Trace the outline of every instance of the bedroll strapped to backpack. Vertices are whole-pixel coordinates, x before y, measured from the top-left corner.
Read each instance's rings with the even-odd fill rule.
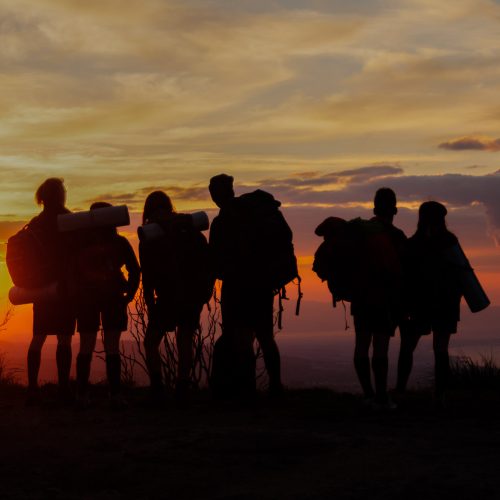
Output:
[[[14,284],[18,287],[29,289],[35,289],[43,287],[49,284],[54,279],[51,275],[51,266],[44,246],[39,234],[30,225],[26,225],[18,232],[7,240],[6,262],[9,273]]]

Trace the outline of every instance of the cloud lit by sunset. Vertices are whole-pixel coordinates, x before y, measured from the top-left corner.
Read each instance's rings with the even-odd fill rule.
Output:
[[[319,243],[313,229],[328,215],[369,217],[375,189],[386,185],[397,192],[401,209],[394,223],[411,235],[416,226],[416,209],[423,200],[436,199],[448,205],[450,229],[457,233],[495,303],[500,299],[498,250],[495,245],[500,235],[500,194],[498,104],[500,36],[498,26],[500,3],[488,0],[462,0],[440,3],[428,0],[332,1],[253,1],[85,0],[0,0],[2,12],[0,56],[2,71],[0,75],[0,175],[3,183],[0,204],[0,242],[38,212],[32,196],[38,184],[49,175],[65,178],[69,209],[86,209],[94,199],[127,204],[134,213],[140,212],[146,195],[155,188],[167,190],[179,210],[214,209],[207,190],[209,177],[222,171],[235,176],[237,194],[260,187],[273,193],[281,202],[293,229],[305,279],[306,299],[329,301],[326,289],[309,271],[312,256]],[[9,284],[1,246],[0,295],[4,303]]]

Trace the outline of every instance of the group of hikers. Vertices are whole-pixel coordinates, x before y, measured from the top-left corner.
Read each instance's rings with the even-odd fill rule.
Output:
[[[42,348],[48,335],[57,335],[56,359],[60,400],[74,401],[69,379],[72,360],[71,339],[76,329],[80,336],[80,347],[76,360],[76,402],[84,407],[89,405],[89,375],[98,332],[102,329],[109,394],[114,406],[126,405],[121,389],[120,334],[128,329],[128,305],[136,295],[141,279],[147,316],[144,345],[152,402],[162,404],[165,394],[160,347],[165,334],[174,331],[179,361],[174,395],[180,403],[188,402],[193,361],[193,338],[200,325],[200,313],[213,295],[215,280],[221,280],[222,332],[214,347],[210,385],[215,398],[250,400],[256,395],[256,370],[255,339],[261,348],[269,381],[268,391],[271,398],[283,395],[280,354],[275,338],[275,297],[281,314],[281,299],[286,297],[284,286],[292,281],[300,284],[291,231],[280,209],[280,202],[261,189],[235,197],[232,176],[221,174],[211,178],[208,190],[219,210],[211,225],[208,242],[191,215],[177,213],[169,196],[164,191],[153,191],[145,200],[139,237],[139,262],[127,238],[118,234],[115,226],[90,227],[71,232],[61,232],[57,219],[67,213],[64,180],[50,177],[38,187],[35,198],[44,209],[7,243],[7,263],[15,284],[23,285],[21,266],[29,259],[38,259],[36,274],[32,269],[23,286],[44,290],[33,301],[33,337],[28,350],[28,405],[40,402],[38,379]],[[449,257],[450,249],[458,245],[458,239],[446,228],[446,207],[432,200],[420,205],[417,230],[410,239],[392,223],[397,211],[396,195],[390,188],[379,188],[374,197],[374,218],[348,221],[330,216],[315,231],[326,239],[315,254],[314,271],[327,282],[334,301],[349,300],[355,328],[354,366],[366,400],[376,409],[394,409],[387,387],[389,341],[399,327],[401,338],[396,391],[404,393],[412,367],[414,351],[421,336],[433,333],[436,403],[443,404],[450,369],[448,351],[449,337],[457,331],[463,286],[458,265]],[[112,205],[103,201],[92,203],[89,211],[96,214]],[[373,349],[370,367],[369,350]]]

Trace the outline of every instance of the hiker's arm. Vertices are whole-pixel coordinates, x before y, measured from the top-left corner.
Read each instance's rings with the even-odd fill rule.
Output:
[[[140,267],[134,252],[129,242],[124,238],[124,256],[125,266],[128,274],[127,287],[127,293],[126,297],[129,302],[133,299],[138,288],[140,279]]]
[[[151,309],[154,305],[155,302],[154,297],[154,288],[153,284],[152,275],[153,270],[149,267],[148,258],[141,242],[139,245],[139,256],[142,273],[142,280],[143,292],[144,300],[148,309]]]
[[[281,212],[279,212],[279,216],[280,216],[283,222],[280,226],[281,231],[283,231],[283,238],[288,240],[291,241],[293,240],[293,233],[286,220],[284,216]]]
[[[216,278],[221,279],[223,274],[222,270],[223,252],[224,254],[222,241],[223,235],[221,229],[221,221],[217,216],[212,223],[210,230],[209,239],[209,252],[211,264],[210,265],[213,271]],[[225,237],[228,237],[227,233]]]

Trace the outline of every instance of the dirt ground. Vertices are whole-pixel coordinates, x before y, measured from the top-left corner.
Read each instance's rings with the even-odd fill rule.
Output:
[[[390,413],[377,413],[365,407],[359,397],[322,390],[290,391],[281,402],[271,402],[262,397],[252,408],[210,402],[207,394],[198,394],[189,409],[177,409],[173,402],[160,410],[147,407],[145,390],[136,389],[129,393],[130,407],[123,411],[112,411],[97,387],[94,407],[84,411],[60,407],[51,400],[50,387],[46,389],[46,401],[41,407],[25,408],[23,389],[15,387],[3,390],[0,396],[0,499],[7,499],[220,499],[232,500],[265,499],[439,499],[500,498],[500,396],[496,394],[452,394],[447,411],[434,411],[431,395],[424,392],[411,394],[402,399],[398,410]]]

